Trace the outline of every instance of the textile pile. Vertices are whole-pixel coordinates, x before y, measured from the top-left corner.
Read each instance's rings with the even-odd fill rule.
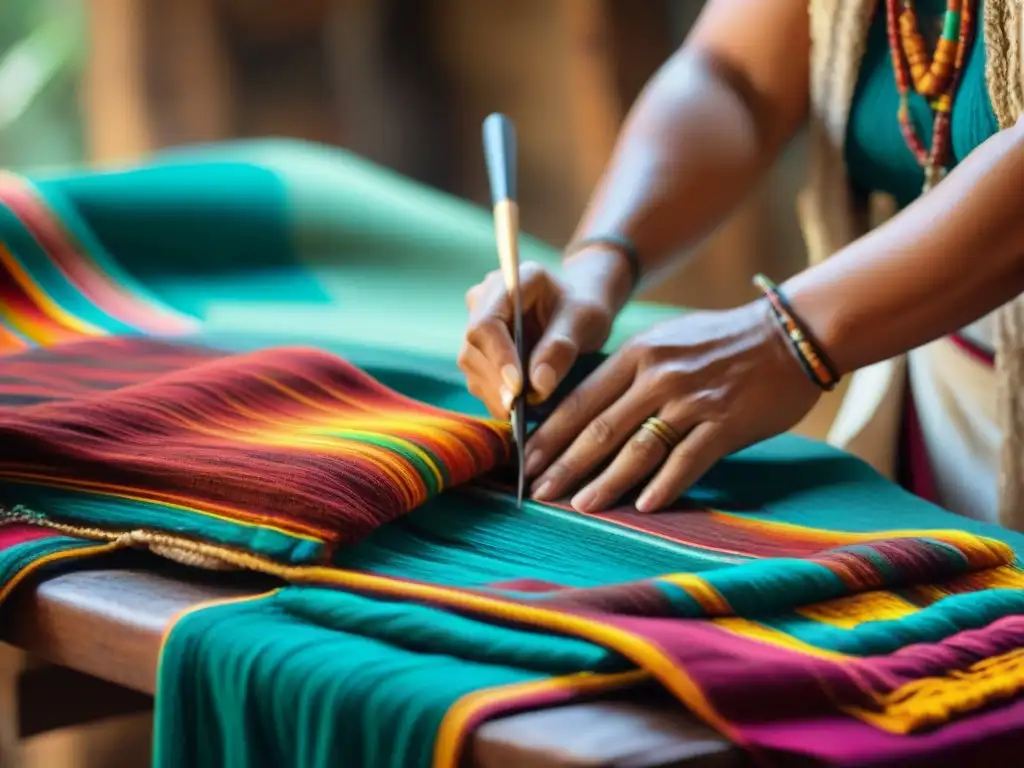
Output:
[[[152,169],[36,182],[6,174],[0,183],[0,598],[28,576],[132,547],[199,567],[249,569],[277,578],[279,586],[264,594],[196,609],[177,620],[161,652],[154,763],[165,766],[454,766],[464,757],[467,735],[486,718],[643,685],[657,685],[766,764],[799,756],[842,766],[997,760],[1024,748],[1024,577],[1018,557],[1024,537],[950,515],[900,490],[857,461],[820,444],[786,436],[746,450],[717,466],[672,512],[644,517],[627,507],[594,517],[531,501],[518,511],[500,476],[509,454],[508,426],[481,417],[446,358],[329,337],[296,346],[251,333],[227,333],[183,296],[181,270],[196,284],[247,286],[256,305],[263,280],[215,258],[222,241],[212,234],[206,262],[193,255],[183,265],[149,261],[123,244],[149,236],[157,253],[183,227],[199,249],[190,189],[169,182],[176,174],[213,179],[239,170],[190,158]],[[137,213],[148,197],[164,205],[164,227],[127,236],[112,223],[119,207]],[[251,257],[273,274],[316,269],[285,254]],[[338,254],[358,253],[364,229],[337,231]],[[345,264],[338,273],[372,286],[370,273]],[[365,197],[368,181],[355,174],[351,195]],[[295,183],[278,170],[265,183]]]

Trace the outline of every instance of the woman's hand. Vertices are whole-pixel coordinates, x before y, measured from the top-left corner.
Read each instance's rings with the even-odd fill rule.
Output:
[[[817,401],[821,392],[805,375],[764,300],[732,310],[696,312],[657,325],[637,336],[609,359],[572,393],[537,430],[526,445],[527,471],[532,477],[542,470],[531,489],[537,500],[557,500],[576,490],[609,458],[612,462],[572,497],[572,506],[582,512],[598,512],[614,504],[622,495],[654,474],[635,503],[638,510],[651,513],[674,501],[724,456],[793,427]],[[679,441],[673,447],[642,424],[654,415],[669,425]]]
[[[524,262],[520,269],[520,284],[527,348],[531,350],[529,361],[529,402],[538,404],[551,395],[580,355],[600,349],[608,338],[614,317],[629,291],[628,263],[615,252],[592,249],[582,253],[565,264],[562,278],[535,262]],[[524,374],[520,368],[511,331],[513,308],[500,272],[495,270],[468,292],[466,298],[470,316],[466,339],[457,362],[466,375],[469,391],[484,402],[491,414],[497,418],[507,418],[514,399],[522,391]]]

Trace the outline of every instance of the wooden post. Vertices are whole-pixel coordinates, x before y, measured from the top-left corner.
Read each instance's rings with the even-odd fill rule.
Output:
[[[575,196],[574,202],[580,214],[611,155],[625,113],[629,105],[621,102],[616,75],[616,69],[610,31],[607,3],[593,0],[562,0],[561,5],[564,26],[566,79],[564,83],[564,97],[569,113],[569,128],[572,137]]]
[[[22,766],[18,706],[18,679],[24,665],[25,654],[12,646],[0,642],[0,768],[18,768]]]
[[[147,0],[91,0],[88,11],[89,53],[84,77],[83,100],[89,161],[100,163],[128,161],[144,155],[153,148],[146,93],[143,35]]]
[[[234,132],[233,120],[235,101],[232,66],[218,20],[215,0],[173,0],[173,2],[149,2],[145,10],[147,17],[138,32],[147,43],[143,49],[153,51],[142,64],[151,74],[145,79],[150,88],[142,95],[144,108],[152,117],[151,133],[154,143],[160,145],[216,141],[231,138]],[[150,89],[158,96],[153,99]]]

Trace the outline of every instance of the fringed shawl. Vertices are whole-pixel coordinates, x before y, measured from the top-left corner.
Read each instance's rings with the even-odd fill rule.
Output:
[[[877,0],[810,0],[811,64],[810,168],[808,182],[797,203],[811,264],[828,257],[866,232],[872,222],[868,202],[856,197],[849,183],[843,154],[848,118],[858,74]],[[1024,531],[1024,298],[1019,298],[999,310],[996,326],[996,345],[999,410],[1003,441],[1000,472],[1000,524]],[[984,41],[986,57],[986,81],[991,103],[1001,129],[1011,127],[1024,112],[1021,47],[1022,19],[1020,0],[984,0]],[[884,385],[891,392],[904,374],[905,362],[898,358],[854,375],[851,387],[876,390],[867,395],[874,411],[868,420],[841,413],[829,436],[830,442],[838,443],[869,461],[884,472],[891,469],[892,448],[868,457],[865,434],[879,428],[869,423],[879,412],[893,424],[893,407],[886,408],[883,401],[895,399],[878,393]]]

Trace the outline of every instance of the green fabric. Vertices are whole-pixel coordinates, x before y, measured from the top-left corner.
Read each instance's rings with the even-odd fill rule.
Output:
[[[852,182],[863,191],[882,191],[893,195],[901,208],[919,196],[925,175],[903,139],[897,118],[899,101],[886,30],[885,5],[880,2],[869,35],[850,115],[847,138],[846,158]],[[954,166],[998,130],[998,123],[991,106],[985,79],[985,52],[981,21],[983,0],[976,10],[975,39],[951,115],[951,155]],[[933,113],[926,99],[912,92],[909,99],[912,120],[926,148],[931,146]],[[938,23],[946,6],[945,0],[919,0],[915,5],[922,24]]]
[[[58,174],[36,178],[50,200],[67,199],[108,252],[115,254],[119,263],[170,305],[201,318],[211,331],[242,331],[272,338],[306,336],[453,356],[460,346],[466,324],[464,293],[498,264],[489,212],[411,181],[348,153],[294,141],[263,140],[223,146],[197,147],[166,153],[148,167],[100,174]],[[679,314],[677,309],[637,302],[624,310],[609,343],[614,346],[656,320]],[[527,236],[522,241],[522,258],[557,265],[557,250]]]
[[[431,608],[382,602],[330,590],[292,587],[259,602],[214,607],[189,616],[175,629],[175,641],[161,663],[154,765],[164,768],[225,765],[250,768],[314,768],[318,766],[362,766],[405,768],[430,764],[430,746],[446,711],[459,697],[483,688],[544,679],[551,675],[607,666],[608,653],[589,643],[495,627]]]

